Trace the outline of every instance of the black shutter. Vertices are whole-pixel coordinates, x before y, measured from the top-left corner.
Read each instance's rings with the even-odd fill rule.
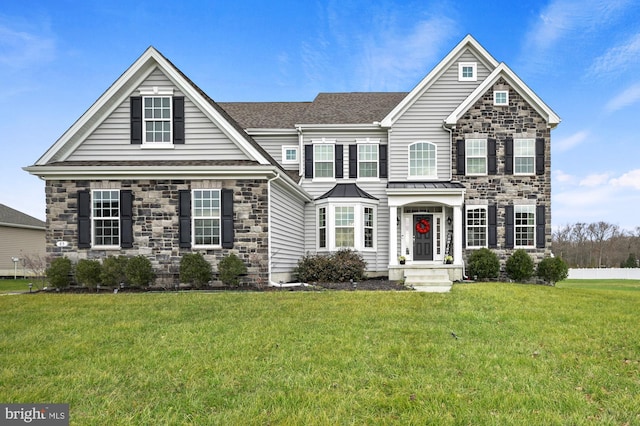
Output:
[[[185,142],[184,112],[184,97],[173,97],[173,144],[184,144]]]
[[[466,206],[463,205],[462,209],[463,213],[462,224],[462,248],[466,248],[468,247],[466,237],[467,232],[467,228],[468,214],[466,210]],[[454,226],[455,228],[455,224],[454,222]]]
[[[497,167],[496,144],[496,139],[487,139],[488,159],[488,174],[493,175],[497,174]]]
[[[513,167],[514,163],[513,152],[513,138],[505,138],[505,174],[513,174]]]
[[[509,249],[514,248],[514,207],[510,205],[505,207],[505,247]]]
[[[229,189],[222,189],[221,194],[222,223],[222,248],[233,248],[234,236],[233,207],[233,190]]]
[[[348,161],[349,173],[349,178],[357,178],[357,145],[349,145],[349,157]]]
[[[497,248],[497,205],[489,205],[488,208],[488,244],[489,248]]]
[[[457,174],[461,175],[465,175],[465,140],[457,140],[456,144],[456,148],[457,152],[456,159],[457,159],[456,164]]]
[[[179,248],[191,248],[191,194],[189,190],[179,190],[179,202],[178,211],[179,219]]]
[[[120,246],[123,248],[129,248],[133,247],[133,209],[132,211],[133,198],[131,190],[120,190],[120,226],[121,230],[120,241]]]
[[[130,97],[130,116],[131,138],[130,144],[142,144],[142,97]]]
[[[335,145],[335,177],[338,178],[343,178],[343,169],[344,171],[343,162],[343,145],[339,144],[341,145]]]
[[[545,158],[544,154],[545,146],[545,142],[544,138],[537,138],[535,147],[536,153],[536,160],[535,158],[536,166],[536,175],[544,175],[545,171]]]
[[[546,240],[545,235],[546,222],[545,213],[545,205],[538,205],[536,208],[536,248],[544,248]]]
[[[309,179],[313,178],[313,145],[305,145],[304,156],[305,154],[305,172],[304,177]]]
[[[379,177],[382,178],[387,178],[388,176],[387,170],[388,168],[388,163],[387,154],[388,146],[386,145],[379,145]]]
[[[78,248],[91,248],[91,220],[90,216],[91,212],[91,207],[90,190],[78,191]]]

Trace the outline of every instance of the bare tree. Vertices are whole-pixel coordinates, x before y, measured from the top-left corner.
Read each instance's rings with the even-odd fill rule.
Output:
[[[45,286],[46,278],[47,258],[39,254],[28,254],[23,256],[24,267],[26,268],[35,279],[35,284],[38,289],[41,289]]]
[[[610,247],[612,241],[619,233],[619,226],[601,221],[588,225],[588,233],[594,245],[594,248],[597,254],[598,260],[597,267],[602,267],[607,266],[602,262],[604,250]]]

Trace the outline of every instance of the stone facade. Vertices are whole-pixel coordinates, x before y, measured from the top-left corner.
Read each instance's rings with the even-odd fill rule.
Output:
[[[192,251],[202,253],[211,264],[215,274],[219,260],[233,252],[247,265],[248,272],[242,282],[260,286],[268,283],[268,185],[266,180],[150,180],[94,181],[46,180],[47,227],[46,238],[47,254],[53,257],[68,256],[74,263],[81,259],[102,259],[111,255],[121,255],[130,256],[143,255],[150,259],[156,273],[156,284],[170,288],[179,281],[179,264],[182,255]],[[105,250],[79,249],[77,217],[78,205],[78,192],[87,189],[114,189],[131,190],[133,195],[133,247],[129,249]],[[179,247],[179,221],[178,212],[179,190],[204,189],[234,189],[234,245],[232,249],[187,249]],[[64,248],[56,245],[61,241],[68,243]]]
[[[466,188],[465,202],[467,206],[475,204],[497,204],[497,248],[493,249],[501,260],[502,266],[514,250],[505,248],[505,205],[532,204],[545,206],[546,225],[545,230],[545,248],[526,249],[536,263],[551,254],[551,207],[550,128],[546,122],[526,100],[508,85],[504,79],[500,80],[478,100],[458,122],[452,136],[454,140],[473,138],[492,138],[496,140],[497,174],[484,176],[470,176],[456,173],[456,143],[453,144],[452,167],[454,180],[460,181]],[[543,175],[505,175],[505,141],[506,137],[521,138],[544,138],[544,146],[545,170]],[[509,106],[494,106],[493,101],[493,90],[508,90]],[[473,251],[468,249],[464,251],[465,259]]]

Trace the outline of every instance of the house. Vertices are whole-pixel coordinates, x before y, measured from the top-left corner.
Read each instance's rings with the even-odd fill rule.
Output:
[[[248,266],[248,280],[258,284],[290,280],[299,258],[308,253],[325,253],[349,247],[361,252],[367,263],[368,274],[400,279],[410,272],[436,270],[452,281],[463,277],[466,257],[473,251],[484,246],[496,251],[503,262],[514,249],[525,248],[536,261],[551,254],[550,132],[561,120],[506,64],[498,62],[469,34],[408,93],[321,93],[311,102],[216,103],[152,46],[26,171],[46,180],[47,226],[47,253],[74,259],[141,254],[150,258],[161,280],[176,281],[181,254],[193,251],[203,252],[214,265],[231,251],[239,255]]]
[[[0,203],[0,276],[10,277],[34,275],[30,267],[29,261],[45,260],[45,222]]]

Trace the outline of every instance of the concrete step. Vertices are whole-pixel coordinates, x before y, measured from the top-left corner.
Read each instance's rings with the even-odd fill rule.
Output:
[[[404,271],[405,281],[405,285],[413,287],[416,291],[429,292],[449,292],[452,286],[452,284],[447,271],[433,268],[425,269],[418,268],[414,269],[407,269]]]
[[[422,292],[439,293],[443,293],[450,292],[452,285],[414,285],[413,288],[415,291]]]

